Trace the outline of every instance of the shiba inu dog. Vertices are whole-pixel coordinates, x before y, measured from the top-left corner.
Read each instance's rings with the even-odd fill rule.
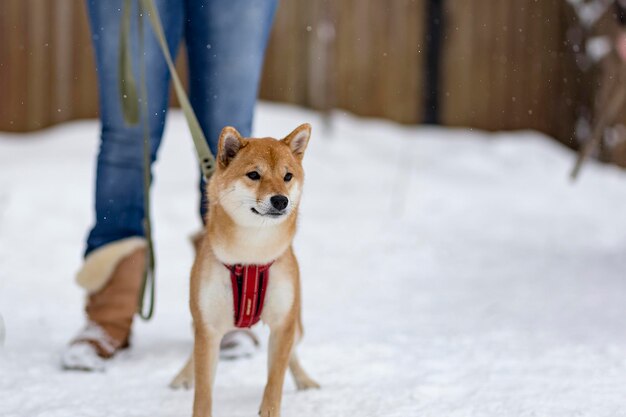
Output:
[[[232,127],[224,127],[219,139],[216,171],[208,184],[208,199],[210,203],[204,235],[191,272],[190,307],[193,319],[195,340],[193,354],[184,367],[172,382],[173,387],[190,387],[195,382],[193,417],[211,417],[212,389],[217,363],[220,341],[224,334],[236,327],[238,314],[249,319],[242,327],[248,327],[252,321],[254,310],[262,309],[258,316],[270,328],[268,376],[259,413],[263,417],[279,417],[283,385],[287,366],[291,372],[299,389],[320,388],[301,367],[294,347],[302,336],[301,301],[298,263],[292,249],[304,174],[302,166],[302,159],[310,137],[311,127],[304,123],[282,140],[270,138],[244,138]],[[255,284],[255,292],[246,300],[245,295],[250,289],[236,287],[244,274],[253,275],[252,269],[262,276],[267,289]],[[241,312],[237,308],[237,301],[240,297],[243,302]]]

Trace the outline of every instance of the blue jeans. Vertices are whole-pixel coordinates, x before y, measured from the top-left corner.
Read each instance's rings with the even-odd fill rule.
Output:
[[[216,149],[219,132],[226,125],[234,126],[245,136],[250,136],[254,108],[267,40],[278,0],[156,0],[170,51],[175,57],[181,40],[185,39],[188,55],[190,100],[213,153]],[[118,67],[122,0],[87,0],[91,31],[95,52],[98,78],[100,115],[102,127],[99,153],[97,163],[95,200],[96,222],[88,237],[85,255],[104,245],[127,237],[144,235],[142,222],[144,215],[143,192],[143,134],[141,125],[129,126],[124,123],[120,102]],[[153,163],[156,159],[163,131],[168,105],[170,73],[147,18],[143,24],[151,156]],[[137,3],[134,0],[131,23],[131,49],[136,79],[139,83],[138,67]],[[204,185],[201,181],[201,217],[205,215]]]

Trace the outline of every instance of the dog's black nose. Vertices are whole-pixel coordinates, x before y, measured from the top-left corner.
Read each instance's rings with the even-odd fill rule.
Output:
[[[270,198],[270,201],[273,207],[278,210],[282,211],[283,210],[287,207],[289,201],[287,197],[283,195],[275,195]]]

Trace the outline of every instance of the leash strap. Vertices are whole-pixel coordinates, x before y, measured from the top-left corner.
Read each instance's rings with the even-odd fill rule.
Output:
[[[146,260],[146,266],[140,292],[140,297],[138,305],[138,315],[144,320],[148,320],[152,318],[154,312],[155,296],[155,262],[152,233],[150,193],[151,175],[151,152],[148,113],[148,101],[145,71],[145,58],[143,53],[140,53],[139,59],[140,81],[141,113],[143,125],[143,161],[144,167],[143,174],[144,194],[143,192],[144,204],[144,231],[147,243]],[[139,9],[138,27],[139,35],[139,50],[143,52],[144,48],[143,20],[142,18],[143,12],[140,4]],[[149,305],[146,312],[144,305],[145,301],[145,294],[148,287],[149,289]]]
[[[126,124],[131,125],[135,125],[139,123],[139,114],[137,89],[132,69],[132,62],[129,38],[131,22],[131,0],[125,0],[123,6],[123,10],[120,31],[119,58],[118,77],[119,89],[121,96],[122,113]]]
[[[132,70],[132,61],[130,39],[131,13],[132,0],[124,0],[120,31],[119,64],[118,72],[123,116],[126,123],[130,125],[138,124],[140,119],[139,102],[141,107],[143,131],[144,195],[144,232],[147,243],[146,266],[139,296],[138,315],[145,320],[151,319],[154,313],[155,295],[155,261],[150,212],[151,155],[148,113],[148,101],[144,52],[143,16],[147,12],[153,32],[157,39],[171,74],[176,94],[190,131],[195,146],[197,157],[204,178],[207,182],[215,169],[215,159],[212,153],[175,68],[164,33],[158,11],[152,0],[138,0],[139,63],[140,83],[140,91],[138,96],[137,88]],[[145,303],[146,292],[149,288],[149,304],[146,311]]]
[[[230,270],[231,281],[233,294],[234,314],[234,322],[236,327],[241,328],[248,328],[257,323],[260,319],[263,309],[266,290],[269,279],[269,270],[272,263],[264,265],[225,265],[226,268]]]
[[[143,224],[145,237],[147,242],[146,259],[146,266],[139,294],[137,314],[146,321],[152,318],[154,311],[155,289],[155,261],[151,226],[150,189],[151,176],[150,169],[150,141],[147,102],[147,92],[145,72],[145,62],[143,54],[144,44],[142,10],[141,4],[138,5],[139,11],[137,18],[139,38],[139,52],[140,91],[138,95],[135,79],[132,70],[132,61],[130,40],[131,12],[132,0],[124,0],[120,30],[119,63],[118,73],[119,79],[119,88],[123,115],[125,123],[129,125],[137,125],[140,121],[139,102],[143,114],[141,118],[143,137],[143,187],[144,215]],[[149,303],[146,311],[145,302],[147,289],[149,292]]]
[[[139,0],[142,9],[147,13],[154,33],[157,39],[168,66],[173,82],[176,94],[185,117],[196,149],[197,157],[201,167],[204,178],[208,181],[215,169],[215,159],[209,148],[206,138],[200,126],[174,65],[167,43],[159,14],[153,0]]]

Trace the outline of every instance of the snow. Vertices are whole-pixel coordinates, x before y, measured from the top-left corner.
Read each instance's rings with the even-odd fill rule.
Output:
[[[574,10],[583,26],[588,28],[593,26],[598,21],[611,5],[611,0],[593,0],[589,1],[579,0],[567,0]]]
[[[603,59],[606,55],[610,53],[612,49],[611,39],[606,36],[597,36],[588,39],[586,43],[586,50],[588,55],[594,62],[598,62]]]
[[[475,131],[403,126],[334,113],[330,132],[316,113],[285,106],[261,104],[255,130],[260,135],[283,136],[301,122],[312,122],[314,131],[305,162],[307,176],[299,231],[295,244],[303,275],[305,338],[299,349],[303,365],[323,388],[299,394],[288,377],[283,402],[283,417],[574,416],[626,416],[626,281],[626,175],[616,168],[588,162],[578,183],[572,184],[568,178],[575,154],[536,132],[489,134]],[[158,259],[157,315],[151,323],[136,322],[133,347],[116,358],[103,373],[64,372],[60,368],[60,354],[68,341],[82,325],[82,293],[72,280],[80,264],[84,238],[92,219],[91,198],[98,127],[95,121],[80,121],[24,136],[0,134],[0,309],[6,328],[4,348],[0,348],[0,416],[9,417],[191,416],[192,391],[171,391],[167,385],[186,359],[192,345],[187,299],[191,249],[186,237],[198,227],[195,165],[189,136],[179,113],[171,113],[155,175],[154,212]],[[220,362],[215,389],[215,416],[256,416],[265,379],[266,328],[259,329],[264,351],[248,359]]]

